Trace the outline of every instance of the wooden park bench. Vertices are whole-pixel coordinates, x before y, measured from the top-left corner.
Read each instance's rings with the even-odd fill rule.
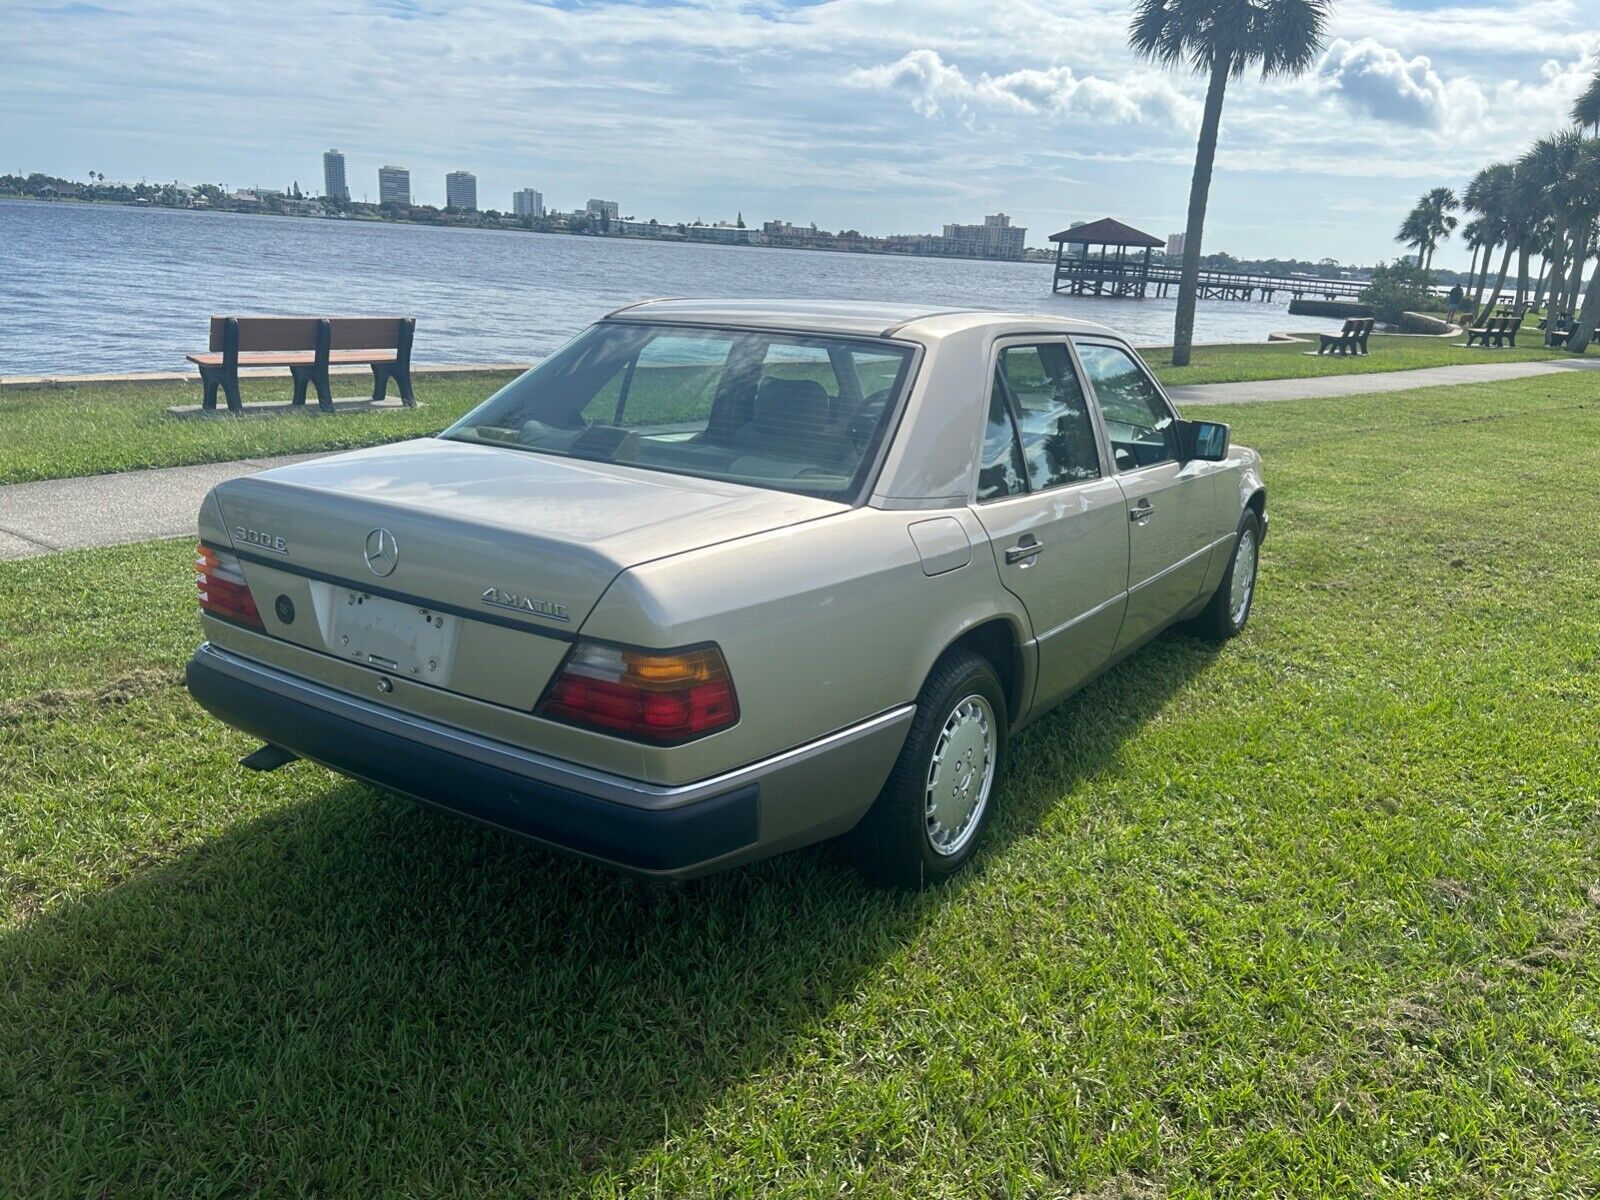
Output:
[[[1319,334],[1320,342],[1316,355],[1332,354],[1341,356],[1355,354],[1364,355],[1368,354],[1368,340],[1375,326],[1375,318],[1347,319],[1339,335]]]
[[[185,356],[198,367],[204,387],[203,410],[215,411],[218,386],[225,392],[229,412],[242,413],[239,385],[240,367],[287,367],[294,381],[293,405],[304,406],[308,386],[315,386],[320,411],[333,412],[329,367],[335,365],[369,365],[373,374],[373,401],[382,400],[392,379],[406,407],[415,405],[409,366],[416,318],[378,317],[213,317],[210,323],[209,351]]]
[[[1576,320],[1567,322],[1563,327],[1548,331],[1546,337],[1546,344],[1553,348],[1566,348],[1580,326]],[[1590,342],[1594,341],[1598,330],[1591,328],[1588,332]]]
[[[1522,322],[1521,315],[1491,317],[1481,325],[1472,327],[1467,330],[1467,347],[1478,345],[1485,347],[1501,348],[1508,344],[1514,349],[1516,345],[1516,336]]]

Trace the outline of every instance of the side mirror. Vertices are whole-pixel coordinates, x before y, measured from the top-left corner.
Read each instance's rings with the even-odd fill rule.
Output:
[[[1227,457],[1230,446],[1230,426],[1219,422],[1182,420],[1177,423],[1183,461],[1222,461]]]

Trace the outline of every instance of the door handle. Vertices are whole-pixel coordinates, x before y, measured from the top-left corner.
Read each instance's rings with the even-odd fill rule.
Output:
[[[1005,551],[1005,559],[1008,564],[1015,564],[1036,558],[1043,551],[1044,547],[1040,542],[1031,535],[1025,535],[1018,543]]]
[[[1139,500],[1137,505],[1129,510],[1130,521],[1137,523],[1149,519],[1155,511],[1154,507],[1147,498]]]

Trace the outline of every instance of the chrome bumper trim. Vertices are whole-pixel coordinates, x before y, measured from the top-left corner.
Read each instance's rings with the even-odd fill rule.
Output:
[[[309,717],[319,710],[543,783],[640,808],[667,809],[694,803],[759,780],[775,771],[823,755],[911,718],[916,705],[905,704],[778,754],[694,783],[674,786],[655,785],[587,767],[514,746],[381,705],[265,666],[206,642],[194,656],[209,667],[306,707]]]

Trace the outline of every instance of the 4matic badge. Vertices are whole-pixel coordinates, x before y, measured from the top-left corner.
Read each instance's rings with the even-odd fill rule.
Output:
[[[567,606],[544,599],[527,596],[489,586],[482,594],[481,602],[486,605],[503,608],[566,622],[570,619]]]

